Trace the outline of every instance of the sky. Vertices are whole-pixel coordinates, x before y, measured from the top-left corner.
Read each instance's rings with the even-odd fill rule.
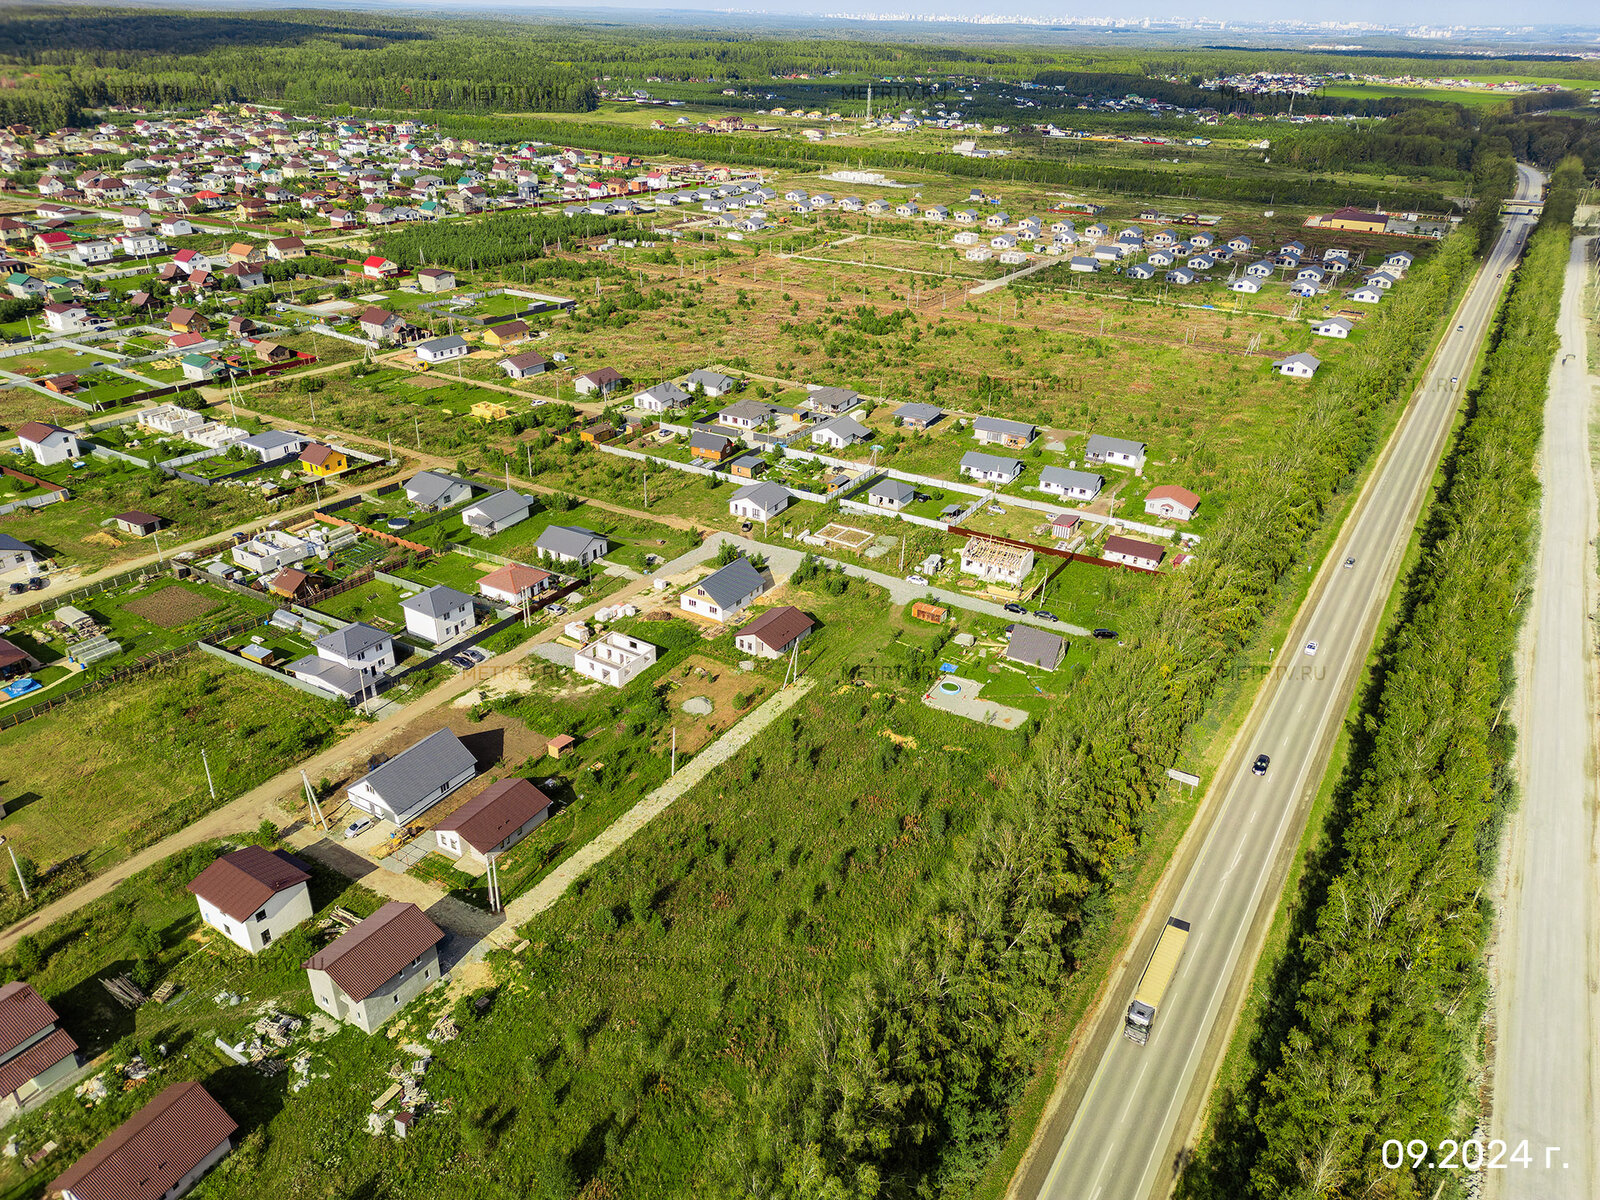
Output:
[[[1294,10],[1278,0],[1154,0],[1114,6],[1066,0],[776,0],[714,0],[662,3],[649,0],[607,0],[607,4],[586,10],[595,17],[606,8],[645,12],[665,9],[761,13],[795,16],[805,14],[905,14],[974,17],[1018,16],[1056,21],[1077,16],[1096,19],[1112,15],[1157,20],[1179,17],[1254,23],[1323,15],[1312,10]],[[1524,0],[1509,6],[1501,0],[1346,0],[1334,9],[1324,11],[1342,22],[1414,27],[1510,26],[1585,26],[1594,32],[1594,44],[1600,49],[1600,11],[1576,0]],[[438,0],[432,10],[529,11],[572,8],[571,2],[546,4],[489,0]],[[402,2],[395,6],[414,10],[417,5]]]

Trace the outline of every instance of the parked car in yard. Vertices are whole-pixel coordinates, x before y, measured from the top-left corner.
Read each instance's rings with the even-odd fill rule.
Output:
[[[356,837],[372,827],[373,821],[371,817],[362,817],[351,822],[344,830],[343,837],[348,840]]]
[[[469,648],[462,651],[461,656],[469,660],[469,662],[476,664],[485,660],[487,656],[484,651],[474,648]]]

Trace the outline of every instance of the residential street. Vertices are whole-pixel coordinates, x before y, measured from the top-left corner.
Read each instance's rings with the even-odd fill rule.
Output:
[[[1531,1166],[1488,1172],[1487,1195],[1498,1200],[1592,1200],[1600,1186],[1600,1139],[1596,1136],[1600,1082],[1600,893],[1597,889],[1596,748],[1595,570],[1596,498],[1589,437],[1596,393],[1589,370],[1582,300],[1593,240],[1576,239],[1568,265],[1558,326],[1561,344],[1551,375],[1542,453],[1543,487],[1536,579],[1519,652],[1517,709],[1519,806],[1508,822],[1502,863],[1504,893],[1494,961],[1496,1044],[1491,1135],[1514,1149],[1526,1140]]]

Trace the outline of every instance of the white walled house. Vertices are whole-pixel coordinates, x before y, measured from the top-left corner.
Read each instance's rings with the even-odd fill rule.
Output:
[[[324,1012],[371,1034],[441,976],[438,947],[446,935],[414,904],[392,900],[306,961],[305,966],[315,1002]]]
[[[658,651],[654,645],[620,631],[611,631],[601,636],[575,653],[574,668],[579,674],[614,687],[622,688],[655,663]]]
[[[285,853],[269,851],[259,846],[249,846],[218,858],[186,886],[197,898],[201,919],[248,953],[258,953],[313,915],[308,872]]]
[[[58,1025],[59,1015],[32,986],[22,981],[11,981],[0,988],[0,1119],[8,1119],[31,1101],[39,1100],[47,1089],[76,1070],[79,1064],[78,1046],[73,1037]]]
[[[1313,377],[1320,365],[1320,360],[1308,353],[1298,353],[1273,362],[1273,369],[1279,374],[1298,379],[1309,379]]]
[[[872,484],[868,491],[866,502],[869,506],[897,513],[914,502],[916,494],[913,485],[884,477]]]
[[[552,799],[524,778],[512,777],[498,781],[434,826],[436,844],[439,850],[454,857],[469,859],[486,868],[490,859],[521,841],[549,817]]]
[[[703,579],[699,584],[685,590],[680,599],[680,607],[686,611],[719,622],[724,622],[736,615],[768,589],[764,577],[742,556]]]
[[[815,629],[815,621],[797,607],[785,605],[767,611],[739,631],[735,639],[736,647],[740,652],[774,660],[786,654]]]
[[[83,452],[81,440],[75,433],[56,425],[35,421],[27,421],[16,429],[20,446],[30,454],[36,463],[43,466],[52,465],[81,457]]]
[[[332,632],[319,638],[314,645],[318,654],[359,672],[370,675],[386,672],[394,668],[397,661],[392,638],[389,634],[364,623],[355,623]]]
[[[1159,546],[1121,535],[1112,535],[1106,539],[1102,553],[1104,560],[1153,571],[1159,567],[1165,555],[1165,550]]]
[[[462,523],[478,536],[490,536],[520,522],[528,517],[534,502],[529,498],[508,490],[503,490],[477,500],[462,510]]]
[[[197,1080],[171,1084],[48,1185],[46,1193],[70,1200],[174,1200],[192,1189],[206,1173],[231,1151],[237,1124]]]
[[[783,486],[775,482],[767,481],[748,485],[736,491],[729,503],[730,515],[744,520],[766,522],[786,509],[791,504],[791,495]]]
[[[453,640],[470,631],[475,622],[472,599],[467,595],[447,586],[439,585],[402,600],[400,606],[405,617],[407,632],[437,645]]]
[[[1086,462],[1111,464],[1129,467],[1136,473],[1142,472],[1146,457],[1146,445],[1135,441],[1101,435],[1090,435],[1086,449]]]
[[[1022,463],[1018,460],[990,455],[970,450],[961,457],[959,470],[961,474],[982,482],[1004,485],[1013,481],[1022,473]]]
[[[398,755],[369,772],[348,789],[349,805],[371,815],[398,825],[408,822],[472,779],[476,773],[476,759],[450,729],[441,729],[427,736]]]
[[[1094,500],[1104,486],[1104,477],[1094,473],[1049,465],[1041,470],[1040,490],[1069,499],[1087,502]]]
[[[1192,519],[1200,504],[1199,496],[1184,488],[1174,485],[1161,485],[1151,489],[1144,503],[1144,511],[1149,515],[1184,521]]]
[[[564,564],[573,564],[583,567],[602,558],[610,549],[608,539],[603,535],[583,527],[556,525],[550,525],[540,536],[535,545],[536,550]]]

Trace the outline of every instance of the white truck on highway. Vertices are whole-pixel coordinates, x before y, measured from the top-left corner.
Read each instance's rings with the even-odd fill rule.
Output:
[[[1176,970],[1190,932],[1190,923],[1170,916],[1140,980],[1125,1017],[1124,1036],[1141,1045],[1147,1042],[1152,1024],[1161,1005],[1166,990]]]

